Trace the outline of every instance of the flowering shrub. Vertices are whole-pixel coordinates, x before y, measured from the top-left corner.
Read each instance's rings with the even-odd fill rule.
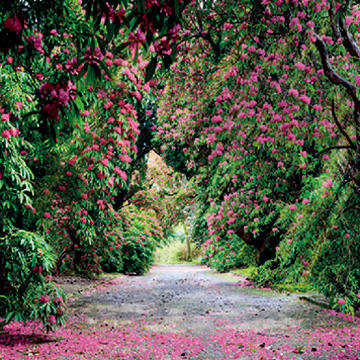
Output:
[[[18,280],[13,278],[7,262],[19,246],[19,255],[31,253],[35,248],[23,248],[28,237],[42,239],[48,248],[47,254],[55,253],[46,269],[48,275],[52,270],[56,275],[65,270],[94,274],[106,269],[119,271],[123,269],[121,250],[123,243],[123,220],[118,211],[131,196],[129,183],[137,164],[143,162],[148,150],[144,152],[141,144],[137,147],[139,132],[138,114],[144,113],[155,84],[151,79],[159,63],[168,68],[174,57],[179,17],[187,2],[168,4],[159,3],[148,6],[133,6],[125,2],[96,0],[70,1],[56,0],[49,4],[28,0],[25,7],[22,1],[0,2],[0,35],[3,40],[0,45],[1,88],[0,93],[0,236],[4,257],[0,272],[1,278],[6,279],[6,288],[14,289],[9,293],[2,289],[1,315],[8,321],[12,319],[41,318],[47,330],[61,323],[63,309],[58,304],[60,291],[47,284],[38,272],[41,264],[26,263]],[[30,295],[27,301],[22,301],[35,289],[42,295],[37,303]],[[15,232],[17,241],[8,243]],[[141,248],[135,251],[141,257]],[[36,232],[29,236],[29,230]]]
[[[170,76],[163,75],[163,87],[158,108],[157,140],[161,145],[163,158],[170,163],[176,162],[194,185],[199,207],[196,234],[207,229],[201,238],[208,245],[206,263],[223,269],[230,252],[234,248],[233,259],[244,257],[242,263],[246,263],[249,256],[247,251],[240,252],[244,243],[256,252],[255,259],[260,268],[258,280],[264,282],[308,279],[336,305],[349,312],[358,306],[359,279],[358,274],[358,227],[351,219],[358,219],[360,190],[359,143],[359,115],[360,101],[358,95],[359,29],[360,13],[358,3],[332,4],[315,0],[289,3],[272,1],[232,3],[209,3],[202,7],[192,2],[183,18],[187,28],[180,32],[179,59],[172,66]],[[350,254],[351,262],[345,264],[339,254]],[[340,304],[337,299],[343,299],[345,303]]]

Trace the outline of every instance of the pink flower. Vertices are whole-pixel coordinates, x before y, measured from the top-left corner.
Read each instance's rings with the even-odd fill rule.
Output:
[[[319,111],[323,110],[323,109],[322,105],[318,104],[316,104],[313,106],[314,110]]]
[[[360,294],[359,292],[356,296],[359,300],[360,298]]]
[[[293,211],[297,209],[297,206],[293,204],[294,205],[290,205],[289,208],[292,212]]]
[[[218,115],[214,116],[211,118],[211,120],[213,123],[217,123],[222,122],[222,117]]]
[[[74,158],[73,156],[70,160],[69,158],[68,165],[74,165],[76,160],[75,156]]]
[[[138,101],[140,101],[142,97],[141,93],[139,91],[135,91],[134,94],[134,95]]]
[[[52,324],[55,324],[56,323],[56,319],[55,316],[51,315],[53,316],[51,316],[47,319],[47,323],[48,322]]]
[[[143,32],[139,27],[136,32],[137,33],[134,33],[130,31],[128,38],[128,40],[131,44],[129,45],[130,49],[136,48],[137,47],[142,43],[146,41],[146,37],[144,32]]]
[[[304,70],[306,69],[306,65],[302,64],[304,63],[299,62],[294,64],[295,66],[296,67],[300,70]]]
[[[107,158],[106,158],[102,160],[101,159],[100,163],[105,166],[107,167],[109,162]]]
[[[44,215],[45,218],[50,218],[51,216],[52,215],[48,212],[45,212]]]
[[[107,101],[103,106],[104,109],[108,109],[112,107],[113,106],[113,102],[109,101]]]
[[[265,132],[267,130],[267,126],[263,124],[259,126],[260,130],[263,132]]]
[[[306,104],[310,104],[311,100],[309,97],[303,94],[301,96],[300,94],[299,100],[305,103]]]
[[[343,298],[339,298],[341,299],[338,299],[337,303],[340,305],[341,305],[345,304],[345,300]]]
[[[308,21],[306,25],[310,28],[314,28],[315,27],[315,23],[312,21]]]
[[[8,113],[4,114],[2,114],[1,119],[3,121],[9,121],[10,117]]]
[[[42,295],[40,298],[40,302],[42,303],[46,303],[49,302],[49,299],[47,295]]]
[[[287,239],[287,243],[290,244],[292,243],[292,240],[291,239]]]
[[[355,76],[355,81],[357,86],[360,86],[360,76]]]
[[[305,198],[302,200],[302,204],[308,204],[309,203],[309,199]]]
[[[4,28],[16,33],[17,34],[19,34],[21,30],[21,24],[16,15],[15,14],[13,18],[9,18],[5,20],[3,25],[4,27]]]
[[[1,136],[4,138],[5,138],[9,139],[10,137],[10,131],[8,130],[4,130],[1,132]]]
[[[292,89],[289,90],[289,95],[294,95],[292,96],[298,97],[299,93],[298,90],[292,88]]]
[[[19,129],[17,128],[12,128],[9,130],[10,134],[10,135],[14,136],[18,136],[19,134]]]
[[[99,179],[103,179],[105,176],[105,174],[104,174],[99,171],[96,173],[97,178]]]
[[[56,29],[52,29],[50,32],[50,34],[54,35],[55,37],[58,33]]]
[[[333,183],[331,179],[330,179],[326,180],[326,181],[322,183],[322,187],[328,188],[326,187],[332,187],[333,185]]]

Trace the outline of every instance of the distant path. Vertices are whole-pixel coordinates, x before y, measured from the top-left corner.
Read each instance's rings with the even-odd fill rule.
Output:
[[[360,359],[360,354],[355,345],[348,346],[344,340],[335,345],[336,333],[333,338],[328,337],[330,330],[320,330],[319,335],[311,335],[315,328],[324,329],[328,327],[338,328],[350,324],[336,316],[330,315],[329,312],[300,301],[297,295],[284,295],[273,292],[241,286],[242,278],[228,274],[217,274],[202,266],[192,265],[156,265],[146,276],[122,276],[110,286],[81,295],[70,304],[74,313],[84,313],[95,323],[100,320],[111,319],[115,324],[124,325],[142,321],[154,332],[168,332],[178,330],[207,341],[212,336],[226,333],[230,328],[233,336],[234,329],[243,331],[250,330],[260,337],[265,333],[271,337],[276,337],[276,342],[268,348],[269,357],[263,359],[339,359],[341,354],[350,354],[343,359]],[[225,345],[217,345],[213,339],[207,348],[191,359],[233,359],[232,355],[221,352]],[[262,343],[254,345],[254,353],[257,353],[256,346],[261,347]],[[235,349],[241,349],[244,345],[236,345]],[[232,346],[234,341],[228,342],[226,346]],[[359,324],[352,325],[359,331]],[[258,359],[254,354],[254,357],[239,357]],[[314,345],[310,345],[314,338]],[[270,356],[273,351],[274,357]]]

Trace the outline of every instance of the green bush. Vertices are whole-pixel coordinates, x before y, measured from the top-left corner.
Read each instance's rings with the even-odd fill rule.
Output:
[[[0,239],[0,316],[3,320],[2,325],[6,324],[13,320],[25,322],[31,319],[40,319],[47,331],[54,330],[56,325],[62,325],[64,321],[64,304],[66,300],[65,293],[55,284],[51,280],[50,274],[53,267],[54,259],[52,254],[52,250],[43,238],[33,233],[14,230],[11,234]]]
[[[139,275],[146,273],[154,262],[154,256],[157,244],[163,239],[163,233],[155,216],[154,211],[150,210],[141,210],[134,206],[128,206],[124,212],[125,222],[126,223],[123,234],[123,240],[121,244],[121,251],[123,263],[123,272]]]
[[[131,236],[127,241],[126,239],[122,249],[123,253],[123,269],[124,273],[141,275],[147,272],[150,268],[154,261],[154,247],[148,239],[139,237]]]
[[[249,246],[241,239],[235,235],[230,238],[227,236],[224,238],[217,241],[215,245],[209,242],[205,245],[207,249],[204,257],[203,262],[207,264],[214,269],[221,272],[225,272],[235,268],[246,267],[254,265],[256,262],[256,248]]]

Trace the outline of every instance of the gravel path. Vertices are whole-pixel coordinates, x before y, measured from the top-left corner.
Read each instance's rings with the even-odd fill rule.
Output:
[[[86,291],[71,302],[71,311],[75,314],[84,313],[87,317],[87,323],[97,324],[101,321],[113,326],[124,326],[136,323],[146,324],[146,329],[156,333],[177,332],[190,335],[208,343],[208,346],[190,359],[230,359],[237,358],[233,350],[224,352],[224,345],[227,349],[233,345],[238,350],[245,346],[233,340],[240,336],[265,336],[274,338],[274,342],[269,346],[265,341],[253,347],[255,352],[266,344],[267,350],[275,352],[273,359],[360,359],[360,354],[356,347],[359,343],[349,345],[348,339],[339,340],[342,328],[346,326],[359,334],[359,322],[350,324],[346,318],[314,306],[300,300],[298,295],[284,295],[270,291],[254,289],[245,285],[246,281],[240,277],[229,274],[217,274],[202,266],[192,265],[163,265],[154,267],[147,275],[139,277],[131,276],[122,276],[105,287],[100,287],[96,290]],[[245,355],[240,359],[262,359],[256,355],[251,357]],[[184,349],[182,355],[184,359],[189,349]],[[164,355],[163,359],[169,358]]]

